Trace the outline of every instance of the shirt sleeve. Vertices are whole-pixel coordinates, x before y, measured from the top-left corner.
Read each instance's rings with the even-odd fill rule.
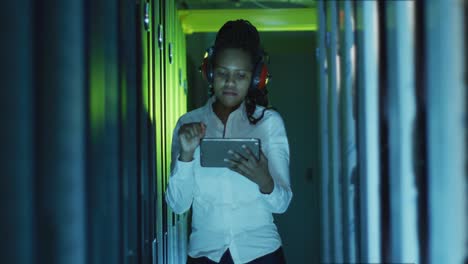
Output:
[[[275,112],[267,126],[266,125],[268,136],[265,140],[265,144],[264,148],[265,154],[268,160],[268,164],[269,170],[274,182],[274,187],[272,193],[268,194],[261,194],[261,195],[267,206],[271,211],[273,213],[284,213],[287,209],[291,201],[293,194],[290,185],[289,160],[289,145],[283,120],[278,113]]]
[[[194,168],[193,170],[194,161],[186,162],[180,161],[179,158],[180,147],[178,141],[178,130],[182,124],[179,120],[174,131],[172,142],[171,157],[171,172],[165,196],[167,204],[170,206],[174,213],[181,214],[190,209],[193,199],[194,177]]]

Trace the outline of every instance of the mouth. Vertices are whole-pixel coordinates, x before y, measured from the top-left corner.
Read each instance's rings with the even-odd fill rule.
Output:
[[[238,94],[236,91],[232,90],[223,90],[223,94],[222,92],[223,95],[232,96],[237,96]]]

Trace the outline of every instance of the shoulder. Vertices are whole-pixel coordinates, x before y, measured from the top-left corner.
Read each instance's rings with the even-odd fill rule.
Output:
[[[189,123],[197,122],[201,122],[205,119],[202,118],[205,116],[205,112],[202,106],[199,108],[195,109],[185,113],[179,117],[176,124],[174,128],[174,133],[177,133],[178,129],[183,125]]]
[[[184,114],[179,118],[178,123],[180,125],[187,123],[196,122],[201,121],[203,117],[205,114],[205,107],[201,107],[196,109],[195,109],[188,112]]]
[[[284,125],[284,122],[282,117],[280,113],[273,109],[267,109],[264,113],[264,114],[263,118],[259,121],[259,124],[267,124],[280,125]],[[255,117],[261,116],[262,112],[266,109],[262,106],[257,106],[255,112]]]

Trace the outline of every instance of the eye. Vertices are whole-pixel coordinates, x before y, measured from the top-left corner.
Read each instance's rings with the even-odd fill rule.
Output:
[[[238,79],[245,79],[247,76],[248,75],[244,72],[239,72],[237,75]]]
[[[224,77],[226,76],[226,72],[224,70],[220,69],[219,69],[215,71],[215,75],[219,77]]]

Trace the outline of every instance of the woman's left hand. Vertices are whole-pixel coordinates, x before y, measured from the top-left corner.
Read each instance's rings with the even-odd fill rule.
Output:
[[[246,157],[240,154],[231,150],[227,152],[233,156],[233,158],[224,160],[230,164],[230,169],[239,173],[255,183],[259,186],[261,193],[268,194],[272,192],[274,187],[274,182],[268,168],[268,161],[266,157],[260,149],[260,158],[258,161],[249,148],[245,146],[243,146],[247,154]]]

